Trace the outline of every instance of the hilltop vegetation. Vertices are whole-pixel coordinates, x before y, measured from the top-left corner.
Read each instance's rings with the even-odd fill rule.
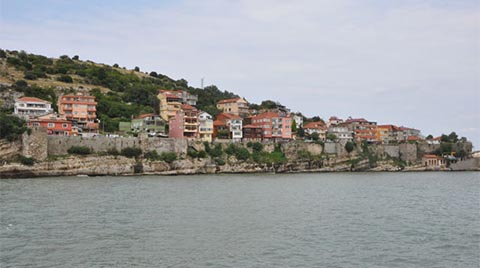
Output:
[[[122,69],[116,63],[112,66],[81,60],[79,56],[70,57],[66,55],[60,56],[57,60],[40,55],[29,54],[24,51],[8,51],[0,49],[0,65],[5,66],[0,73],[0,82],[11,85],[8,87],[0,87],[0,91],[8,89],[31,96],[51,101],[56,111],[56,102],[59,94],[72,93],[79,91],[87,91],[96,97],[98,103],[97,110],[97,115],[102,122],[105,131],[113,131],[118,130],[118,122],[129,119],[133,116],[143,113],[158,111],[158,100],[156,96],[159,89],[173,90],[178,89],[185,90],[198,96],[197,107],[215,116],[219,112],[216,107],[216,103],[221,99],[239,97],[234,93],[220,90],[214,85],[208,86],[203,89],[189,86],[185,79],[175,80],[165,75],[153,71],[149,73],[142,73],[138,67],[133,70]]]

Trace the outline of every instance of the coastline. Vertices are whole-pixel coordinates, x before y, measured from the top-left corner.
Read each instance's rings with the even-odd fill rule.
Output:
[[[183,159],[167,163],[163,161],[138,160],[121,156],[93,156],[81,157],[72,156],[59,160],[45,161],[28,166],[17,163],[4,164],[0,169],[0,179],[33,178],[68,176],[76,177],[87,176],[127,176],[150,175],[168,176],[183,175],[220,174],[279,174],[288,173],[292,174],[309,173],[363,172],[433,172],[480,171],[479,166],[466,169],[438,168],[424,167],[419,165],[402,167],[395,166],[388,162],[381,162],[371,168],[366,161],[358,163],[355,167],[350,166],[344,162],[326,166],[308,168],[308,161],[300,161],[278,165],[234,161],[221,166],[213,164],[209,159]]]

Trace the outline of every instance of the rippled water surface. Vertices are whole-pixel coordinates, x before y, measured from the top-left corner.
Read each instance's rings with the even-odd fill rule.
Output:
[[[480,173],[449,173],[354,173],[275,175],[236,175],[164,177],[156,176],[137,177],[53,178],[10,180],[0,180],[0,267],[436,267],[480,267]]]

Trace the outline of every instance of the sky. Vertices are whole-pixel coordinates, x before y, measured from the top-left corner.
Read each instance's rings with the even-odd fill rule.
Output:
[[[333,115],[341,117],[362,117],[380,124],[396,124],[420,129],[424,135],[432,134],[436,136],[453,131],[472,140],[477,151],[480,146],[480,0],[435,1],[421,0],[386,1],[382,0],[261,0],[180,0],[176,1],[140,0],[69,1],[65,0],[0,0],[0,48],[56,57],[64,54],[109,64],[117,63],[130,69],[139,66],[142,71],[155,71],[177,79],[185,78],[191,86],[199,87],[203,77],[206,85],[214,84],[222,90],[232,91],[252,102],[258,103],[266,99],[275,100],[307,116],[319,116],[326,119]]]

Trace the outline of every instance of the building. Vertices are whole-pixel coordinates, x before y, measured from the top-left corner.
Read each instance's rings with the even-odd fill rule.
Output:
[[[221,138],[226,138],[231,139],[236,142],[242,141],[243,133],[243,119],[239,116],[226,113],[219,114],[214,122],[214,130],[213,137],[223,139]]]
[[[376,139],[378,143],[385,144],[389,144],[398,143],[399,141],[400,128],[397,126],[389,124],[390,125],[377,125],[376,132]]]
[[[420,139],[421,139],[425,138],[420,134],[420,130],[403,126],[402,126],[400,127],[399,128],[399,141],[403,141],[405,142],[409,140],[409,136],[411,140],[413,138],[411,137],[416,137]]]
[[[15,100],[14,109],[14,114],[18,116],[22,117],[26,119],[48,114],[53,112],[53,109],[51,107],[51,103],[47,101],[38,98],[32,97],[23,97]]]
[[[54,113],[44,115],[40,116],[31,119],[27,121],[27,127],[43,127],[47,129],[47,135],[55,135],[68,136],[72,134],[72,122],[65,119],[65,117]]]
[[[156,96],[159,100],[159,114],[162,119],[168,122],[171,118],[176,117],[178,111],[180,111],[183,100],[182,95],[183,95],[182,91],[176,91],[160,90],[158,95]]]
[[[173,138],[178,139],[184,138],[184,114],[182,110],[178,110],[173,117],[170,117],[169,122],[169,132],[168,134],[169,138]]]
[[[98,132],[99,126],[96,114],[96,107],[97,103],[94,96],[90,96],[79,94],[75,95],[64,95],[59,97],[58,102],[58,106],[59,114],[64,115],[67,120],[72,121],[72,134],[75,135],[78,133],[87,132]]]
[[[327,134],[331,134],[335,135],[336,139],[341,142],[344,143],[348,142],[349,141],[353,141],[353,131],[349,130],[348,126],[344,124],[340,123],[342,124],[332,125],[330,126],[327,131]]]
[[[292,122],[292,118],[283,114],[279,112],[266,112],[253,116],[251,119],[251,124],[255,126],[261,126],[263,133],[263,140],[283,141],[292,139],[292,133],[291,128]]]
[[[247,101],[243,98],[230,98],[232,99],[228,99],[220,100],[217,104],[217,108],[224,113],[235,115],[242,117],[246,117],[249,113],[249,105]]]
[[[294,115],[293,118],[294,122],[295,121],[297,128],[303,128],[304,121],[303,120],[303,116],[299,115]]]
[[[198,118],[199,113],[198,109],[188,104],[182,104],[181,107],[184,117],[184,137],[190,139],[197,138],[198,132],[198,125],[199,127]]]
[[[243,128],[243,140],[246,141],[262,141],[263,139],[263,130],[261,126],[257,126],[250,124],[248,125],[244,125]]]
[[[305,133],[311,136],[313,133],[317,133],[319,136],[319,140],[320,140],[324,141],[326,138],[327,127],[324,122],[310,122],[306,124],[305,123],[304,129]]]
[[[375,143],[377,140],[377,123],[368,121],[363,118],[358,118],[354,119],[352,118],[348,118],[345,122],[345,123],[351,132],[352,130],[354,134],[354,138],[357,142],[361,142],[365,141],[369,143]]]
[[[436,155],[431,154],[427,154],[422,157],[422,164],[426,167],[444,167],[446,166],[446,162],[445,159]]]
[[[135,118],[131,122],[130,131],[135,132],[144,132],[149,133],[152,135],[159,136],[167,134],[165,131],[166,123],[160,116],[152,113],[147,114],[142,114]]]
[[[203,141],[210,142],[212,142],[213,134],[213,117],[209,114],[206,112],[200,112],[198,116],[198,121],[199,125],[198,130],[198,138]]]
[[[327,124],[328,127],[337,125],[343,123],[343,119],[341,119],[335,116],[331,116],[328,121]]]

